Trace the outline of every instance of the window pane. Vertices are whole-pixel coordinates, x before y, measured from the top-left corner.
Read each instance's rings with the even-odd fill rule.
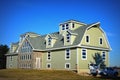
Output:
[[[48,61],[49,60],[51,59],[51,55],[50,52],[48,52],[47,57]]]
[[[84,53],[83,51],[82,55],[86,55],[85,51]]]
[[[65,68],[68,69],[70,68],[70,64],[66,63],[68,64],[65,64]]]
[[[100,44],[102,44],[102,38],[100,38]]]
[[[62,30],[65,30],[65,26],[63,24],[62,26]]]
[[[86,42],[89,42],[89,36],[86,36]]]
[[[82,53],[81,55],[83,60],[85,60],[87,58],[86,49],[84,49],[83,48]]]
[[[69,59],[70,57],[70,50],[68,49],[66,49],[66,54],[65,52],[66,59]]]
[[[66,29],[69,29],[69,25],[67,23],[66,25]]]
[[[74,28],[74,23],[72,23],[72,28]]]

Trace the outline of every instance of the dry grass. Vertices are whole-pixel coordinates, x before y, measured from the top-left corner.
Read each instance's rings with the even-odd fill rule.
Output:
[[[33,70],[19,69],[2,69],[4,70],[0,70],[0,80],[105,80],[107,79],[102,78],[103,79],[99,78],[95,78],[91,76],[83,76],[79,75],[74,72],[70,71],[55,70]],[[111,80],[112,79],[108,79],[107,80]]]

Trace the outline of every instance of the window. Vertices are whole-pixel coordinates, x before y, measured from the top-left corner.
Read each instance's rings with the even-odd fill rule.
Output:
[[[68,60],[70,59],[70,49],[66,49],[65,54],[65,59]]]
[[[32,59],[31,55],[29,55],[30,57],[30,61]]]
[[[89,36],[86,36],[86,42],[89,43]]]
[[[51,40],[53,39],[49,38],[48,39],[48,45],[51,45]]]
[[[67,23],[66,25],[66,29],[69,29],[69,25]]]
[[[72,28],[74,28],[75,27],[73,22],[72,24]]]
[[[103,41],[101,37],[99,43],[100,44],[102,45],[103,43]]]
[[[105,51],[102,52],[102,58],[104,62],[106,58],[106,56]]]
[[[65,26],[63,24],[62,26],[62,30],[65,30]]]
[[[82,60],[86,60],[87,58],[87,50],[86,49],[82,49],[81,55],[82,59]]]
[[[70,42],[70,36],[69,32],[66,36],[67,43],[68,42]]]
[[[51,53],[49,51],[47,54],[47,60],[51,60]]]
[[[14,60],[13,59],[13,56],[10,56],[10,61]]]
[[[32,48],[30,44],[28,43],[30,42],[25,41],[20,50],[21,50],[21,53],[28,53],[32,52]]]
[[[65,69],[70,69],[70,63],[66,63],[65,65]]]
[[[51,63],[47,63],[47,66],[46,66],[49,70],[51,67]]]

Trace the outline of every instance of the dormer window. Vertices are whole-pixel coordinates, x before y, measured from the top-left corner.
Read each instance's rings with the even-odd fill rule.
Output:
[[[66,41],[69,42],[70,42],[70,34],[67,34],[66,37]]]
[[[69,24],[66,24],[66,29],[69,29]]]
[[[62,30],[65,30],[65,26],[63,24],[62,26]]]
[[[72,28],[74,28],[75,27],[73,22],[72,24]]]
[[[51,40],[52,40],[49,36],[48,41],[48,45],[51,45]]]

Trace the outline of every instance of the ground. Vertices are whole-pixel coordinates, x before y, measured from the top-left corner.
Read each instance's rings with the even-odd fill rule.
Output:
[[[72,71],[57,70],[36,70],[22,69],[3,69],[1,70],[0,71],[0,80],[110,80],[112,79],[108,78],[95,77],[88,75],[90,76],[83,75],[85,74],[81,75],[80,75]],[[117,78],[113,80],[120,80],[120,77]]]

